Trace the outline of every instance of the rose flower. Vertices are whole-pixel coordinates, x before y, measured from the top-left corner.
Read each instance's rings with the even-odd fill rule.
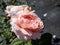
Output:
[[[39,39],[41,35],[42,34],[38,31],[40,30],[44,27],[43,23],[39,17],[37,16],[38,15],[33,12],[35,11],[31,11],[31,7],[30,7],[26,5],[15,6],[11,5],[12,6],[7,6],[5,12],[9,15],[7,16],[11,17],[10,22],[12,30],[12,32],[14,32],[19,39],[24,40],[35,39]]]

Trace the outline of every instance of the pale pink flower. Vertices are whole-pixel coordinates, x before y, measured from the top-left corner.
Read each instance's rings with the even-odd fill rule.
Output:
[[[38,31],[40,30],[44,27],[43,23],[39,17],[37,16],[38,15],[33,12],[35,11],[31,11],[31,7],[30,7],[26,5],[15,6],[11,5],[13,6],[7,6],[5,11],[7,12],[5,13],[9,14],[7,15],[11,17],[10,23],[12,28],[12,32],[14,32],[18,38],[24,40],[35,39],[39,39],[41,35],[42,34]]]

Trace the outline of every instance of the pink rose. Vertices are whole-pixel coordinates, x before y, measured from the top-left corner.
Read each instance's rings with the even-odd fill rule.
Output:
[[[19,6],[7,6],[6,10],[6,14],[7,12],[9,17],[10,15],[11,19],[10,21],[12,21],[10,23],[12,28],[12,32],[14,32],[17,36],[18,38],[23,40],[36,39],[38,38],[39,39],[41,35],[39,31],[41,29],[44,27],[43,23],[39,17],[38,18],[37,14],[33,13],[35,12],[30,10],[32,9],[28,6],[26,5],[23,5]]]

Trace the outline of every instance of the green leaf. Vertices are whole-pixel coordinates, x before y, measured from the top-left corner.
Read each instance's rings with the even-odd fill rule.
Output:
[[[21,41],[17,38],[15,38],[11,43],[11,45],[18,45],[22,43],[22,41]]]
[[[0,43],[3,39],[0,35]]]
[[[2,34],[3,35],[7,38],[10,38],[12,35],[12,31],[11,33],[9,28],[6,29],[5,28]]]
[[[24,43],[26,44],[23,45],[32,45],[31,42],[31,40],[30,40]]]

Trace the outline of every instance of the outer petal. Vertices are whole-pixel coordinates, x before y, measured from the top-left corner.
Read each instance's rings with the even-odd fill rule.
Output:
[[[18,28],[15,24],[13,27],[12,25],[12,32],[14,32],[17,36],[19,39],[24,40],[35,39],[39,39],[41,35],[39,32],[34,33],[30,31],[26,31],[26,30],[20,28],[19,30],[19,26]]]
[[[11,16],[10,17],[14,15],[18,12],[23,10],[26,11],[30,11],[31,9],[32,8],[26,5],[22,5],[18,6],[10,5],[11,6],[7,6],[5,12],[9,15],[7,16]]]

